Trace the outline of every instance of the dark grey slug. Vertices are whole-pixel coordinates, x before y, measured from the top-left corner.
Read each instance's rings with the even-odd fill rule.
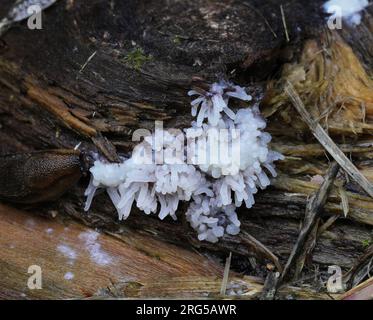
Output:
[[[59,197],[78,182],[84,171],[84,167],[80,151],[68,150],[50,150],[48,151],[41,151],[29,153],[9,155],[0,157],[0,199],[3,200],[16,203],[31,204],[54,200]]]

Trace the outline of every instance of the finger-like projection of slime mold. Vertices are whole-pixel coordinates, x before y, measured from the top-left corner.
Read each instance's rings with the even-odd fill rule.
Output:
[[[257,106],[243,108],[235,112],[229,105],[231,98],[250,102],[251,98],[244,89],[224,80],[211,85],[209,89],[190,90],[189,95],[198,95],[192,102],[192,115],[197,118],[190,127],[173,135],[172,130],[161,130],[146,138],[136,146],[130,159],[123,159],[122,163],[113,164],[97,160],[91,170],[91,181],[86,191],[87,200],[85,210],[89,209],[97,188],[105,188],[118,212],[119,219],[127,219],[134,204],[146,214],[157,213],[161,220],[169,216],[176,220],[180,201],[189,202],[189,208],[186,213],[186,218],[197,232],[199,240],[215,242],[225,234],[236,235],[240,230],[240,222],[234,209],[244,204],[248,209],[254,205],[254,196],[260,189],[264,189],[271,184],[267,172],[276,177],[275,168],[273,162],[282,159],[282,155],[267,148],[272,136],[265,132],[266,122],[261,116]],[[218,153],[224,145],[231,154],[230,159],[216,158],[211,155]],[[163,154],[163,161],[153,161]],[[217,142],[218,148],[213,142]]]

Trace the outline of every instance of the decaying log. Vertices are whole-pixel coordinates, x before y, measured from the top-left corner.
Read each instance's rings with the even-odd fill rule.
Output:
[[[373,28],[370,7],[366,12],[363,24],[355,29],[346,27],[341,32],[325,30],[325,18],[319,8],[324,1],[282,1],[283,17],[277,0],[219,1],[134,1],[77,0],[60,1],[43,13],[43,30],[28,30],[25,23],[13,27],[0,40],[0,154],[60,148],[72,149],[79,144],[82,150],[99,152],[111,161],[118,161],[118,156],[133,151],[132,133],[138,128],[153,129],[155,120],[162,120],[167,127],[186,127],[192,121],[187,93],[196,80],[209,83],[225,76],[248,88],[256,104],[265,96],[261,108],[268,121],[268,130],[273,136],[272,147],[287,156],[278,166],[280,175],[273,181],[273,186],[257,195],[256,204],[252,210],[241,209],[242,233],[235,237],[226,237],[217,244],[199,242],[181,215],[179,221],[160,221],[155,217],[144,217],[135,209],[126,222],[119,222],[114,208],[104,193],[97,196],[89,213],[83,213],[84,191],[88,181],[84,180],[58,201],[36,208],[26,208],[38,231],[35,240],[31,236],[29,226],[21,227],[27,219],[25,213],[12,214],[10,208],[3,206],[0,237],[3,245],[15,240],[22,253],[38,258],[37,249],[48,268],[52,266],[51,253],[64,237],[77,251],[79,245],[72,240],[92,228],[102,231],[102,246],[118,260],[118,267],[100,268],[90,265],[89,256],[82,255],[81,263],[90,267],[72,269],[76,280],[69,282],[63,279],[63,273],[71,269],[55,269],[52,282],[46,281],[49,297],[80,297],[97,295],[96,288],[102,288],[107,295],[156,297],[182,295],[197,296],[208,291],[213,295],[220,293],[224,259],[232,252],[232,271],[258,276],[261,280],[233,275],[247,287],[246,296],[258,296],[267,273],[265,263],[278,258],[278,265],[284,265],[297,239],[309,198],[320,186],[319,176],[325,176],[329,160],[307,126],[293,110],[281,84],[291,80],[305,105],[339,147],[369,181],[373,183],[372,116],[372,43],[370,39]],[[327,265],[339,265],[345,271],[353,267],[372,241],[373,200],[355,183],[342,174],[337,177],[338,187],[333,187],[321,217],[322,221],[338,216],[318,237],[318,241],[302,275],[323,281],[328,277]],[[15,283],[12,279],[26,279],[25,264],[34,263],[23,256],[16,258],[10,247],[0,254],[2,297],[17,297],[24,291],[24,284]],[[327,294],[286,287],[284,297],[290,294],[302,298],[328,298]],[[345,219],[339,189],[342,184],[348,201],[349,211]],[[73,218],[68,227],[74,233],[66,235],[60,221]],[[143,278],[147,274],[155,271],[165,275],[166,279]],[[12,1],[2,0],[0,16],[5,15]],[[42,232],[50,223],[56,224],[53,236]],[[284,19],[290,42],[285,38]],[[42,298],[36,291],[29,297]],[[35,246],[38,239],[46,248]],[[57,261],[65,261],[64,257],[56,255]],[[50,220],[38,218],[41,213]],[[108,278],[113,278],[113,285],[109,285]],[[172,281],[166,277],[172,274]]]
[[[95,231],[64,217],[57,218],[53,220],[30,214],[1,204],[0,209],[0,246],[2,250],[0,257],[0,299],[42,299],[81,298],[88,299],[145,297],[150,298],[191,298],[196,297],[215,298],[219,297],[224,271],[218,260],[156,240],[148,235],[140,235],[135,232],[127,232],[125,242]],[[260,278],[242,276],[231,270],[227,283],[227,296],[249,299],[257,297],[261,292],[263,284]],[[284,287],[280,293],[281,296],[289,295],[303,299],[328,298],[326,295],[306,288]],[[28,286],[29,266],[40,266],[42,273],[42,288],[31,290]]]
[[[86,298],[96,295],[115,284],[136,282],[140,284],[151,280],[189,275],[195,277],[213,276],[222,279],[223,269],[218,262],[189,251],[154,240],[149,236],[127,233],[127,242],[122,242],[104,234],[100,234],[71,220],[61,219],[50,220],[2,205],[0,205],[0,243],[2,250],[0,258],[0,268],[1,272],[0,285],[0,298]],[[42,290],[30,290],[27,285],[27,281],[30,276],[27,269],[34,264],[40,266],[42,271]],[[67,278],[70,273],[72,278]]]

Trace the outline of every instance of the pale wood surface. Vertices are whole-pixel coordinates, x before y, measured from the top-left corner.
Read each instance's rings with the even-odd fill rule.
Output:
[[[104,289],[118,283],[133,282],[139,283],[143,281],[184,276],[198,277],[207,276],[222,277],[223,270],[217,262],[190,251],[157,241],[149,237],[130,233],[126,235],[126,243],[105,234],[97,234],[97,240],[87,244],[86,240],[88,234],[95,235],[95,231],[72,221],[60,221],[60,219],[47,219],[0,204],[0,298],[72,298],[89,297],[98,293],[100,289]],[[27,271],[30,265],[38,265],[42,268],[43,284],[43,290],[29,290],[27,286],[27,280],[30,275]],[[58,246],[68,246],[76,256],[74,260],[62,253]],[[73,280],[67,280],[63,277],[69,272],[74,273]]]
[[[59,217],[54,218],[44,218],[0,203],[0,299],[100,299],[123,298],[221,298],[220,293],[224,270],[222,262],[207,257],[195,252],[157,240],[149,236],[127,230],[120,237],[96,232],[88,227],[71,220],[64,220]],[[263,287],[263,280],[257,277],[243,276],[230,270],[227,286],[226,298],[255,299],[259,297]],[[294,299],[332,299],[327,293],[317,292],[308,288],[282,287],[279,293],[280,298],[292,297]],[[27,285],[27,281],[30,276],[27,272],[30,265],[39,265],[42,269],[42,290],[30,290]],[[64,279],[68,271],[74,275],[73,279]],[[87,234],[96,240],[87,243]]]

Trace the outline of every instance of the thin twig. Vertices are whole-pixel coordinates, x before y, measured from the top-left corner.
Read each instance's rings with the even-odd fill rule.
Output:
[[[338,163],[350,176],[354,180],[373,198],[373,186],[367,179],[346,156],[339,148],[321,126],[319,123],[314,120],[306,109],[302,101],[291,83],[287,80],[287,84],[285,87],[285,91],[290,98],[294,106],[300,114],[302,118],[307,124],[310,128],[313,134],[321,144]]]

